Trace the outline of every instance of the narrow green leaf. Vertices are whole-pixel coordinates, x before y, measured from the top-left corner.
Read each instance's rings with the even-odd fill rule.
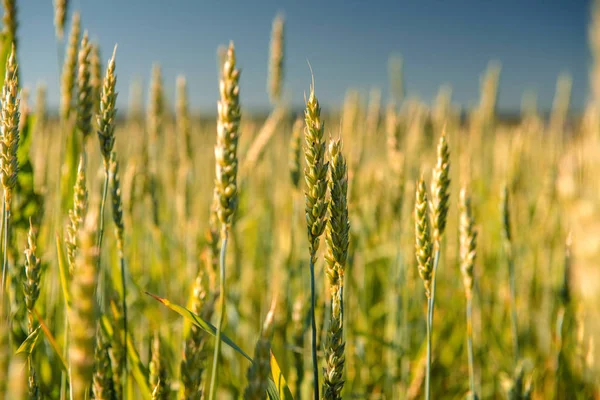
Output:
[[[278,363],[272,351],[271,350],[270,359],[271,371],[273,383],[275,386],[278,397],[283,400],[294,400],[290,389]]]
[[[58,233],[56,235],[56,243],[59,269],[60,281],[63,294],[67,307],[67,312],[70,312],[71,301],[68,286],[69,279],[68,274],[68,268],[66,258],[63,250],[62,243],[63,243]]]
[[[161,303],[182,316],[194,324],[213,336],[216,336],[217,328],[186,308],[172,303],[167,299],[159,297],[148,292],[144,292],[148,295],[154,298]],[[252,358],[243,351],[238,345],[225,335],[221,333],[221,340],[247,359],[252,362]]]
[[[16,352],[16,354],[24,354],[28,355],[28,356],[32,354],[37,344],[40,331],[40,326],[38,326],[23,342]]]
[[[63,354],[61,350],[58,346],[55,339],[50,331],[44,321],[39,314],[35,308],[34,312],[42,330],[44,333],[46,338],[50,344],[55,353],[55,355],[60,362],[60,366],[68,375],[68,369],[67,364],[62,354]]]

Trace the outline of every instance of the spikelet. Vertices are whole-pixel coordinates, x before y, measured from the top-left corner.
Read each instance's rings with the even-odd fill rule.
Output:
[[[111,361],[109,354],[109,346],[99,328],[96,336],[95,361],[95,368],[93,376],[93,382],[92,387],[95,400],[111,400],[116,399],[114,388],[113,375]]]
[[[67,258],[69,265],[69,269],[72,275],[74,271],[76,254],[78,247],[78,242],[77,242],[80,226],[86,216],[88,205],[88,193],[86,185],[86,164],[84,156],[80,156],[75,186],[74,187],[74,198],[73,209],[69,211],[70,224],[67,227],[67,236],[66,240]]]
[[[332,141],[329,146],[329,176],[328,185],[331,199],[328,205],[329,215],[327,222],[326,236],[327,250],[325,257],[327,264],[327,275],[330,281],[330,285],[337,286],[341,284],[340,280],[343,279],[348,250],[349,240],[349,226],[347,200],[348,178],[346,160],[341,152],[342,148],[342,143],[340,139]]]
[[[77,90],[77,112],[76,125],[78,130],[82,135],[85,142],[92,132],[92,112],[93,105],[90,69],[90,60],[91,46],[89,42],[87,30],[85,31],[81,42],[78,57]]]
[[[115,72],[115,65],[116,45],[112,56],[108,64],[102,88],[100,100],[100,113],[97,117],[98,127],[97,133],[100,144],[100,148],[103,159],[105,171],[109,170],[110,157],[114,146],[115,139],[116,107],[117,94],[115,90],[117,79]]]
[[[73,107],[73,93],[75,85],[77,61],[80,36],[80,17],[78,12],[74,12],[72,17],[71,24],[71,30],[69,36],[65,59],[63,63],[61,79],[61,93],[60,112],[61,118],[66,119],[69,117]]]
[[[471,298],[473,283],[473,270],[476,254],[477,236],[477,232],[474,228],[474,222],[471,207],[471,201],[466,189],[467,188],[463,188],[460,193],[460,201],[459,205],[460,211],[459,236],[460,244],[460,267],[463,278],[463,282],[467,298]]]
[[[227,58],[227,46],[223,45],[219,45],[216,52],[217,57],[216,62],[217,60],[217,65],[218,79],[221,80],[222,78],[222,74],[225,62],[226,62]]]
[[[248,384],[244,392],[244,400],[262,400],[266,399],[266,392],[271,372],[270,359],[271,345],[270,338],[272,334],[272,329],[274,313],[272,308],[267,315],[263,326],[261,335],[256,344],[253,361],[247,372]]]
[[[98,250],[95,245],[96,235],[97,212],[95,210],[86,216],[85,223],[79,235],[79,241],[80,249],[77,256],[75,270],[70,287],[73,300],[69,316],[69,325],[71,329],[69,345],[69,356],[71,368],[72,389],[72,398],[77,399],[84,399],[89,391],[94,369],[94,357],[95,335],[97,323],[97,309],[96,298],[94,294],[98,283],[97,264]]]
[[[449,187],[450,183],[449,174],[450,165],[448,143],[446,137],[446,133],[444,128],[437,147],[437,161],[433,172],[431,188],[432,196],[431,206],[433,226],[433,238],[436,246],[440,246],[441,238],[445,229],[448,210],[449,194]]]
[[[324,125],[321,120],[320,114],[321,110],[317,99],[314,92],[314,85],[311,85],[310,91],[310,95],[306,103],[305,116],[305,142],[304,151],[306,164],[304,169],[306,185],[305,198],[305,208],[309,245],[310,256],[313,263],[316,263],[316,255],[319,245],[319,237],[323,234],[326,224],[326,217],[327,206],[326,202],[327,176],[328,165],[325,161],[325,156],[326,146],[323,139],[324,129]]]
[[[40,289],[40,261],[36,255],[36,233],[30,219],[30,226],[27,239],[27,247],[24,252],[25,254],[25,274],[26,278],[24,282],[24,290],[26,306],[30,314],[29,323],[29,331],[32,332],[33,326],[32,313],[39,295]]]
[[[426,295],[429,298],[431,294],[431,286],[433,267],[433,259],[432,255],[433,249],[433,245],[430,234],[430,223],[428,211],[428,203],[425,183],[422,176],[417,185],[416,192],[415,215],[415,233],[416,245],[415,249],[418,266],[419,274],[424,283]]]
[[[19,132],[20,110],[19,112],[20,101],[18,97],[18,88],[17,69],[15,48],[13,44],[12,51],[6,62],[6,70],[4,86],[2,92],[1,124],[0,149],[0,177],[4,191],[5,203],[9,213],[12,201],[12,197],[17,180],[18,163],[17,154],[19,143]]]
[[[60,40],[62,40],[64,36],[64,28],[66,20],[66,17],[68,9],[68,4],[69,4],[68,0],[54,0],[54,22],[56,33],[56,37]]]
[[[188,400],[198,399],[202,398],[203,393],[202,388],[202,379],[208,354],[205,347],[207,339],[207,333],[195,325],[192,325],[184,344],[183,358],[180,366],[181,378],[183,385],[183,399]],[[204,271],[200,270],[196,279],[193,292],[193,297],[191,311],[200,316],[209,321],[213,310],[212,304],[209,304],[208,294],[206,290],[206,279]]]
[[[290,177],[294,188],[299,189],[301,172],[301,166],[302,136],[303,121],[299,117],[295,122],[293,126],[292,135],[290,142],[289,149],[289,161]]]
[[[150,374],[149,379],[150,387],[153,388],[152,398],[157,400],[168,399],[169,395],[168,388],[166,365],[162,355],[160,337],[158,333],[156,332],[153,337],[152,343],[151,362],[150,360],[149,370]]]
[[[268,91],[271,101],[274,104],[278,103],[281,97],[283,83],[284,67],[284,26],[285,22],[282,14],[278,14],[273,21],[270,46],[269,72]]]
[[[240,72],[236,67],[236,60],[234,46],[232,41],[227,52],[227,59],[224,65],[219,88],[221,98],[218,104],[217,137],[217,142],[215,146],[216,172],[215,186],[217,190],[219,201],[218,216],[221,223],[227,227],[231,226],[238,199],[237,172],[238,166],[237,150],[239,135],[240,115],[239,92],[239,80]]]
[[[323,398],[329,400],[341,399],[341,392],[344,383],[343,376],[345,357],[344,351],[345,347],[343,328],[343,280],[349,244],[349,227],[347,201],[348,178],[346,162],[341,152],[342,148],[341,139],[331,141],[329,148],[329,155],[330,163],[328,184],[330,193],[329,216],[327,221],[326,236],[327,249],[325,259],[327,263],[326,274],[328,278],[329,288],[331,295],[331,320],[328,328],[325,355],[326,364],[324,369]]]
[[[181,162],[187,164],[191,161],[192,157],[191,131],[187,87],[187,82],[184,76],[178,76],[176,83],[177,96],[176,109],[176,128],[178,136],[180,158]]]
[[[110,363],[112,370],[112,376],[115,399],[123,399],[123,383],[121,379],[125,365],[125,359],[124,354],[125,350],[124,345],[124,334],[113,334],[113,338],[108,347],[108,352],[110,359]],[[113,299],[110,303],[111,318],[112,324],[115,328],[121,327],[123,324],[124,315],[123,311],[119,305],[119,294],[113,291]],[[122,332],[119,330],[115,329],[115,332]]]

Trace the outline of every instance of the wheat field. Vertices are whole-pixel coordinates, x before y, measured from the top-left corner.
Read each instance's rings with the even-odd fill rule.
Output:
[[[119,48],[98,50],[68,0],[54,0],[56,39],[62,51],[59,113],[48,111],[45,87],[29,89],[19,81],[18,9],[26,3],[5,0],[1,47],[0,178],[3,192],[1,236],[2,276],[0,319],[0,399],[418,399],[600,399],[598,336],[600,329],[600,85],[600,3],[591,7],[590,48],[592,55],[590,99],[584,113],[570,112],[571,78],[559,75],[551,114],[543,115],[529,97],[519,117],[509,120],[496,113],[501,68],[493,61],[481,75],[478,105],[466,111],[454,107],[448,87],[442,87],[433,105],[405,96],[401,59],[390,57],[390,99],[374,89],[367,98],[349,87],[342,105],[320,109],[318,69],[306,83],[305,109],[292,109],[282,95],[286,74],[285,20],[279,14],[273,20],[267,89],[273,107],[265,117],[246,112],[239,95],[244,89],[243,59],[236,57],[235,39],[218,50],[219,96],[210,115],[197,115],[190,109],[186,77],[177,78],[175,102],[167,103],[161,65],[147,66],[151,82],[147,95],[132,81],[127,110],[116,109],[119,70]]]

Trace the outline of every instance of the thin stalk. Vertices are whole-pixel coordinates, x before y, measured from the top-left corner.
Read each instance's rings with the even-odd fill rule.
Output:
[[[104,227],[104,212],[106,201],[108,189],[109,179],[109,170],[107,164],[104,170],[104,180],[102,196],[100,208],[99,222],[99,226],[97,242],[98,255],[97,260],[97,265],[98,271],[100,270],[101,258],[101,247],[103,239]]]
[[[319,400],[319,382],[318,378],[319,374],[318,362],[317,353],[317,333],[315,311],[315,278],[313,257],[311,254],[310,269],[310,275],[311,297],[311,309],[310,307],[311,315],[311,343],[312,351],[313,373],[314,399]]]
[[[68,323],[68,312],[65,311],[64,326],[63,352],[63,357],[68,360],[68,355],[67,353],[69,336]],[[69,378],[69,374],[62,370],[61,374],[60,397],[61,400],[66,399],[67,393],[67,379]],[[66,298],[65,300],[65,310],[66,308]]]
[[[3,208],[4,224],[3,249],[3,256],[2,279],[2,301],[4,301],[5,293],[6,277],[6,273],[8,266],[8,253],[7,255],[8,241],[9,226],[10,216],[10,210],[8,205],[5,200]]]
[[[563,328],[565,312],[565,308],[561,307],[558,312],[556,322],[556,335],[557,349],[556,356],[555,379],[555,398],[559,398],[558,395],[560,392],[560,378],[562,366],[563,336]]]
[[[220,283],[219,306],[219,312],[220,312],[218,321],[215,346],[213,359],[212,372],[209,395],[209,400],[213,400],[216,398],[218,367],[218,361],[221,345],[221,337],[225,311],[225,259],[228,236],[229,232],[226,225],[223,225],[222,232],[222,242],[220,256]]]
[[[435,246],[434,265],[433,270],[432,283],[431,296],[428,302],[427,334],[427,354],[426,377],[425,399],[430,400],[430,378],[431,374],[432,352],[432,337],[435,299],[436,279],[440,256],[440,243],[436,241]]]
[[[3,246],[4,260],[6,260],[5,255],[6,257],[6,236],[4,228],[7,224],[6,209],[6,202],[2,201],[2,240]],[[5,266],[7,266],[3,260],[2,279],[1,286],[0,291],[1,289],[1,295],[0,304],[4,307],[5,284],[6,270]]]
[[[124,338],[123,343],[124,347],[123,362],[124,369],[122,387],[124,392],[127,385],[128,370],[127,365],[128,361],[127,350],[128,326],[127,306],[126,299],[127,294],[126,287],[125,266],[125,262],[124,257],[122,249],[119,253],[121,273],[122,287],[122,298],[123,320],[123,324]],[[123,248],[121,245],[121,249]]]
[[[429,318],[429,315],[431,315],[433,307],[432,303],[429,298],[427,304],[428,310],[428,316],[426,326],[427,332],[427,359],[426,366],[425,389],[425,399],[428,400],[430,399],[430,381],[431,359],[431,330],[432,332],[431,322]]]
[[[517,365],[519,358],[518,330],[518,326],[516,304],[516,284],[514,266],[514,262],[512,252],[512,248],[511,243],[507,241],[505,244],[508,261],[509,282],[510,294],[511,323],[511,328],[513,343],[513,349],[515,366]]]
[[[466,309],[467,337],[468,361],[469,377],[471,396],[472,399],[476,399],[474,377],[474,369],[473,352],[472,329],[472,298],[469,296],[467,299]]]

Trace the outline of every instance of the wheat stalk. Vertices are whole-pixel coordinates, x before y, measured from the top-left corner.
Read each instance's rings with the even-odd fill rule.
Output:
[[[429,317],[431,307],[433,264],[433,245],[430,230],[430,220],[428,210],[428,204],[426,186],[422,176],[417,185],[416,191],[415,214],[415,235],[416,245],[415,250],[419,274],[424,283],[425,291],[428,300],[427,335],[427,351],[425,384],[426,396],[427,400],[429,397],[430,374],[431,368],[431,343],[432,329]]]
[[[314,92],[314,82],[310,89],[310,94],[306,103],[305,116],[305,144],[304,149],[306,165],[304,170],[306,183],[305,198],[305,211],[309,244],[311,292],[311,312],[313,377],[314,393],[315,400],[319,400],[319,392],[317,348],[317,333],[315,315],[315,284],[314,269],[320,237],[325,230],[327,205],[326,201],[327,177],[328,165],[325,161],[325,142],[323,141],[324,127],[320,117],[321,109]]]
[[[92,134],[92,117],[93,107],[92,90],[90,74],[90,61],[91,45],[90,45],[87,31],[85,31],[79,48],[77,78],[77,106],[76,127],[81,134],[83,139],[83,149],[87,142],[87,138]]]
[[[237,177],[238,162],[237,151],[239,136],[240,113],[239,92],[239,80],[240,72],[236,65],[236,59],[233,41],[229,46],[227,53],[227,59],[224,63],[219,87],[221,98],[218,104],[217,135],[217,142],[215,146],[216,176],[215,183],[216,197],[218,201],[217,215],[221,224],[221,238],[220,275],[219,313],[215,348],[213,360],[213,369],[210,386],[209,399],[214,400],[217,392],[218,360],[221,344],[221,335],[225,314],[225,258],[228,235],[233,222],[233,215],[237,207],[238,196]]]
[[[71,383],[71,393],[73,399],[82,399],[86,398],[92,379],[94,368],[94,359],[95,335],[97,323],[98,309],[94,293],[98,283],[97,264],[98,250],[95,244],[95,239],[97,219],[97,211],[93,210],[86,215],[83,228],[79,234],[80,250],[77,255],[73,277],[70,287],[73,301],[70,309],[69,320],[69,325],[71,329],[69,341],[69,352]]]
[[[344,382],[345,345],[343,327],[344,316],[343,285],[349,242],[349,225],[347,199],[348,183],[348,177],[346,161],[342,153],[342,143],[340,139],[331,142],[329,146],[329,179],[328,183],[330,195],[330,201],[328,206],[329,214],[327,222],[326,235],[327,248],[325,258],[327,264],[326,273],[328,278],[331,297],[331,319],[327,334],[327,342],[325,350],[326,365],[324,371],[323,398],[327,400],[336,400],[341,399],[341,392]]]
[[[516,281],[514,267],[514,262],[512,244],[512,233],[510,207],[510,199],[508,186],[504,185],[502,190],[501,203],[502,228],[504,249],[507,257],[510,294],[511,330],[513,342],[513,348],[514,360],[515,366],[518,362],[519,358],[518,325],[516,303]]]
[[[112,217],[115,228],[114,232],[116,238],[118,255],[120,263],[122,292],[123,331],[123,343],[124,349],[122,357],[119,361],[122,365],[125,375],[124,386],[126,385],[127,373],[127,348],[128,326],[127,297],[126,270],[124,251],[124,231],[123,210],[119,170],[119,164],[116,157],[116,153],[112,150],[110,161],[109,171],[111,186]]]
[[[14,43],[13,42],[12,50],[6,62],[6,68],[4,85],[2,90],[1,123],[0,127],[1,131],[0,142],[0,180],[2,184],[4,194],[3,211],[4,236],[3,251],[3,263],[1,289],[1,297],[0,301],[3,305],[6,280],[5,279],[8,266],[8,246],[10,230],[9,226],[11,218],[11,210],[13,193],[17,182],[17,174],[19,166],[17,157],[17,153],[19,146],[19,132],[20,110],[19,112],[20,101],[18,95],[18,81],[16,56]]]
[[[477,232],[474,228],[474,222],[471,207],[471,201],[466,188],[463,188],[460,193],[459,205],[460,211],[459,236],[460,248],[460,267],[463,278],[467,303],[466,307],[467,339],[469,372],[470,392],[473,399],[478,398],[475,391],[474,376],[473,347],[472,320],[472,299],[473,277],[473,271],[476,254],[477,236]]]
[[[30,219],[30,226],[27,241],[27,247],[25,251],[25,280],[23,283],[23,289],[25,296],[25,301],[28,312],[28,334],[30,335],[34,332],[33,321],[33,311],[40,292],[40,260],[36,255],[36,233]],[[30,399],[36,399],[40,398],[39,387],[35,369],[31,355],[28,357],[29,369],[29,378],[28,383]]]
[[[100,210],[97,248],[101,251],[104,231],[104,212],[108,190],[110,169],[110,160],[114,145],[115,139],[116,107],[117,94],[115,90],[117,79],[115,72],[115,67],[116,45],[108,64],[102,88],[100,103],[100,113],[97,117],[98,128],[97,133],[100,145],[100,150],[103,158],[104,172],[104,180]],[[98,268],[100,271],[100,253],[98,259]]]

